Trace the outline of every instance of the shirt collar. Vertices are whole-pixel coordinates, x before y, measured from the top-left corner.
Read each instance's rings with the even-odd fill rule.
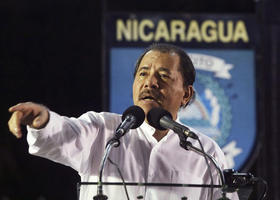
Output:
[[[154,133],[156,129],[150,125],[145,121],[144,121],[140,127],[144,132],[145,133],[149,134],[149,135],[153,136]]]
[[[148,140],[148,141],[154,145],[157,145],[155,144],[159,143],[153,136],[154,132],[155,134],[156,129],[144,121],[140,127],[140,128],[145,136]],[[167,138],[174,132],[171,130],[169,130],[167,134],[164,138],[162,138],[160,142],[162,143],[163,142],[167,140]]]

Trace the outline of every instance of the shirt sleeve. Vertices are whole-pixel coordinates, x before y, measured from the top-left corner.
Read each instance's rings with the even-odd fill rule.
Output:
[[[98,154],[102,154],[102,152],[95,152],[100,149],[104,149],[106,133],[110,132],[106,126],[104,117],[100,113],[90,112],[86,113],[78,118],[70,118],[62,116],[50,111],[50,119],[47,125],[42,129],[34,129],[30,127],[27,127],[28,131],[27,139],[29,146],[29,153],[35,155],[40,156],[71,167],[79,172],[89,170],[88,167],[93,167],[98,168],[98,164],[101,156],[98,157],[95,162],[93,158],[95,153]],[[92,162],[91,166],[88,162]]]

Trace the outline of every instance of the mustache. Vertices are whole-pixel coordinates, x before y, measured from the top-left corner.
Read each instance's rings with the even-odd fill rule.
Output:
[[[145,89],[141,91],[139,95],[139,100],[143,99],[148,96],[151,97],[158,102],[163,102],[161,101],[165,98],[164,97],[161,93],[156,90]]]

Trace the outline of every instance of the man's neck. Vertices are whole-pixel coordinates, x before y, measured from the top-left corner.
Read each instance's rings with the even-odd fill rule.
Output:
[[[160,131],[161,130],[156,130],[154,134],[153,135],[154,138],[159,142],[163,137],[167,135],[168,130]]]
[[[163,130],[163,131],[156,129],[154,134],[153,135],[154,138],[159,142],[163,137],[167,135],[168,131],[169,130]],[[145,122],[148,124],[149,124],[148,120],[146,119],[148,118],[145,118]]]

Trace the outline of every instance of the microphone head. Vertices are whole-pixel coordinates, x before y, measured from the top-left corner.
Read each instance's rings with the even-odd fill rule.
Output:
[[[166,130],[166,128],[162,127],[160,124],[160,119],[165,116],[171,119],[172,119],[172,115],[167,111],[162,108],[156,107],[153,108],[149,111],[147,115],[147,119],[150,125],[159,130]]]
[[[122,116],[122,120],[124,121],[127,116],[130,115],[134,116],[136,120],[132,127],[130,128],[134,129],[140,126],[143,122],[145,118],[145,114],[142,108],[138,106],[134,105],[135,106],[131,106],[125,110]]]

